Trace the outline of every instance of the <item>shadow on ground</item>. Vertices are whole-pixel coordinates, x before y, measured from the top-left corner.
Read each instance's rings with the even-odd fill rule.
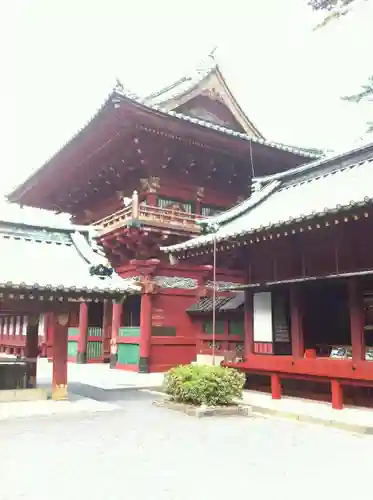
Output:
[[[81,397],[92,399],[101,402],[109,402],[117,404],[125,403],[129,401],[148,401],[163,397],[160,395],[155,394],[136,388],[106,389],[104,389],[86,384],[75,382],[69,383],[69,399],[72,401],[79,399]]]

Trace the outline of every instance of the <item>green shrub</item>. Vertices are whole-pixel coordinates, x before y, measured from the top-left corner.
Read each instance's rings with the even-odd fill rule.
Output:
[[[165,376],[164,385],[165,392],[175,401],[195,405],[219,406],[232,404],[234,400],[242,398],[242,391],[245,380],[245,376],[242,372],[229,368],[218,366],[192,365],[182,365],[171,369]]]

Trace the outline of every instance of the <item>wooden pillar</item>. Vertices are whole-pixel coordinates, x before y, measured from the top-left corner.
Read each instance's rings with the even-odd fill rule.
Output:
[[[343,389],[341,383],[337,380],[331,380],[332,403],[332,408],[335,409],[343,409]]]
[[[272,374],[271,377],[271,387],[272,399],[281,399],[281,383],[280,378],[278,374]]]
[[[244,315],[244,328],[245,332],[244,343],[244,355],[245,359],[253,353],[253,345],[254,341],[253,330],[253,295],[251,290],[245,290]]]
[[[139,371],[141,373],[148,373],[149,371],[150,352],[151,346],[152,317],[152,295],[148,293],[143,293],[141,297],[140,329],[140,348]]]
[[[26,333],[26,357],[29,367],[29,388],[35,388],[37,384],[37,361],[39,353],[38,336],[39,316],[33,315],[28,317],[28,321]]]
[[[303,333],[302,312],[302,307],[300,290],[298,286],[294,285],[290,289],[290,300],[291,330],[291,334],[292,356],[297,358],[304,357],[304,337]]]
[[[53,313],[49,313],[45,316],[47,316],[46,325],[46,353],[48,361],[52,361],[53,357],[53,349],[54,327],[55,327]]]
[[[195,214],[200,216],[201,214],[201,201],[198,199],[197,198],[195,205]]]
[[[118,349],[117,344],[117,340],[119,333],[119,329],[121,326],[121,320],[122,316],[123,304],[119,303],[113,302],[112,311],[111,339],[110,356],[110,367],[115,368],[117,363],[118,357],[117,353]]]
[[[82,364],[87,363],[87,351],[88,329],[88,304],[85,302],[80,303],[79,316],[79,333],[77,355],[77,363]]]
[[[53,342],[53,366],[52,389],[52,399],[57,401],[62,400],[66,400],[68,396],[67,387],[67,356],[68,334],[69,313],[63,313],[59,314],[55,313],[53,316],[54,329]]]
[[[152,206],[156,206],[157,204],[157,194],[153,192],[148,192],[146,196],[147,204],[147,205]]]
[[[350,326],[352,350],[352,359],[355,361],[365,360],[365,350],[364,327],[364,314],[363,291],[358,279],[354,277],[348,280],[349,307],[350,319]]]
[[[112,322],[112,317],[113,309],[111,300],[105,299],[103,305],[103,321],[102,328],[103,336],[102,334],[103,340],[103,354],[104,362],[110,361],[111,347]]]

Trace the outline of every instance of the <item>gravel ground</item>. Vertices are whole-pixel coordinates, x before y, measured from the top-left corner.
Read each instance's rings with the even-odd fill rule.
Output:
[[[197,419],[152,405],[153,395],[128,390],[120,399],[120,409],[104,413],[24,418],[0,422],[0,500],[54,500],[67,499],[143,500],[226,499],[233,496],[262,500],[273,499],[279,500],[345,498],[360,500],[370,497],[369,479],[373,461],[373,437],[352,434],[329,428],[273,418],[217,417]]]

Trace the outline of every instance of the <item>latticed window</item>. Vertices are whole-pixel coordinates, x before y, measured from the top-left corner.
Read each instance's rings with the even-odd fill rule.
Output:
[[[177,200],[169,198],[158,197],[157,200],[157,206],[163,209],[178,209],[175,207],[180,207],[180,211],[184,211],[187,213],[193,213],[194,211],[194,206],[192,203],[188,202],[182,202],[179,200]]]
[[[201,208],[201,215],[204,217],[211,217],[217,215],[225,210],[223,208],[206,205],[202,205]]]
[[[217,319],[215,326],[215,333],[218,334],[224,334],[224,321],[218,320]],[[208,321],[204,323],[203,327],[204,333],[208,334],[212,334],[213,332],[213,325],[212,321]]]
[[[229,334],[234,335],[239,335],[243,336],[244,334],[244,321],[242,320],[229,320]]]

